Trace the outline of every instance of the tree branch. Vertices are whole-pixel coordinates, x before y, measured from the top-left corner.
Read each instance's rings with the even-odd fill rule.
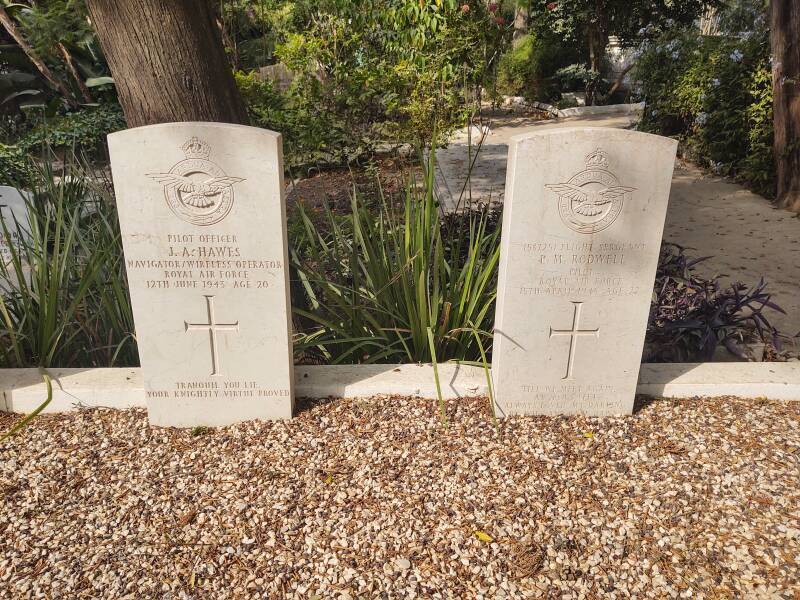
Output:
[[[19,46],[33,64],[48,83],[60,93],[68,103],[74,107],[78,105],[73,96],[66,86],[55,75],[36,53],[24,38],[16,25],[2,4],[0,4],[0,22],[12,38]]]

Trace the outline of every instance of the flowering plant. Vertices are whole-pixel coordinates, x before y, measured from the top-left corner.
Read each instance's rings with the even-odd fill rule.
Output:
[[[687,156],[717,174],[734,177],[766,196],[774,195],[774,169],[772,151],[772,93],[767,30],[763,29],[744,35],[701,36],[694,30],[673,31],[654,37],[649,44],[643,46],[633,75],[640,83],[640,94],[647,104],[640,127],[647,131],[679,137]]]

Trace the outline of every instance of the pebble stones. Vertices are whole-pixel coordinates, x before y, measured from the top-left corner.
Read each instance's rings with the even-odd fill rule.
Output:
[[[231,598],[569,598],[790,597],[800,578],[800,530],[796,517],[800,499],[800,404],[728,399],[654,401],[629,418],[512,417],[495,429],[484,398],[448,404],[450,429],[441,428],[435,403],[406,397],[302,402],[298,416],[289,422],[248,422],[220,429],[190,431],[149,427],[144,410],[90,410],[37,418],[27,431],[0,446],[0,597]],[[0,432],[17,417],[0,413]]]

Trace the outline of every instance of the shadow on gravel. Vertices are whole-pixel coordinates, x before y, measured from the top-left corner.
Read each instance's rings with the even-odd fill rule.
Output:
[[[317,407],[318,407],[327,405],[341,399],[336,397],[319,398],[300,397],[296,398],[294,409],[294,418],[301,416],[304,413],[308,412]]]
[[[637,394],[634,401],[633,414],[636,415],[641,411],[645,409],[656,401],[654,397],[642,394]]]

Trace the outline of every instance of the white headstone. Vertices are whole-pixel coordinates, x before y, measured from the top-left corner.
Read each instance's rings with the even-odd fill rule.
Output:
[[[219,123],[169,123],[126,130],[108,135],[109,147],[139,349],[151,424],[176,426],[223,425],[250,419],[290,419],[293,405],[293,375],[281,134],[257,128]]]
[[[258,72],[261,79],[271,81],[276,89],[282,92],[286,91],[290,88],[292,83],[297,75],[282,63],[277,64],[261,67]]]
[[[0,225],[0,260],[7,264],[11,259],[11,246],[18,248],[21,242],[20,232],[23,236],[28,227],[28,211],[25,197],[17,188],[8,186],[0,186],[0,219],[5,223],[5,229]],[[8,237],[3,233],[8,230]]]
[[[568,128],[513,137],[509,151],[492,368],[498,414],[584,414],[597,416],[632,413],[677,144],[673,139],[636,132],[606,128]]]
[[[20,274],[27,283],[30,278],[30,269],[26,262],[26,255],[23,249],[23,239],[30,239],[28,209],[25,196],[29,192],[22,192],[15,187],[5,186],[0,186],[0,219],[5,226],[0,225],[0,261],[5,266],[0,268],[0,294],[6,295],[12,291],[20,289]],[[18,273],[12,261],[12,246],[21,262],[22,272]]]

